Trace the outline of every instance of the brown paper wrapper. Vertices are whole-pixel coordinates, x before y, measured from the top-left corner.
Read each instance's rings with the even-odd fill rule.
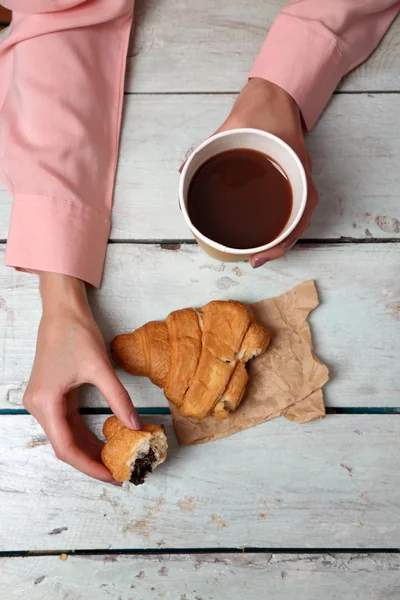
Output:
[[[306,281],[280,296],[263,300],[251,306],[258,321],[271,332],[271,343],[266,353],[248,363],[249,380],[244,398],[238,409],[225,420],[216,420],[211,417],[201,420],[182,417],[176,407],[170,404],[174,427],[180,445],[188,445],[209,442],[235,433],[281,415],[298,423],[305,423],[325,416],[322,387],[329,379],[328,369],[313,353],[310,327],[307,321],[310,312],[318,306],[319,302],[314,281]]]

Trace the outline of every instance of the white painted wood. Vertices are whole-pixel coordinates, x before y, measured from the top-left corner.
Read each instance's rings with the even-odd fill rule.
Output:
[[[135,24],[132,34],[126,89],[132,92],[195,92],[238,91],[242,86],[276,15],[289,2],[285,0],[244,0],[240,2],[225,0],[196,2],[192,0],[135,0]],[[399,90],[398,74],[400,70],[400,21],[397,19],[378,49],[366,63],[351,73],[342,84],[342,89],[349,91],[380,90],[388,91]]]
[[[331,406],[400,407],[400,381],[398,375],[398,362],[400,331],[400,287],[398,273],[400,248],[398,243],[318,246],[298,246],[285,257],[255,271],[247,263],[225,265],[208,258],[197,245],[184,245],[178,250],[167,250],[155,245],[118,244],[109,246],[104,282],[100,292],[92,294],[92,306],[108,344],[117,333],[131,330],[152,319],[163,318],[172,310],[188,306],[200,306],[213,299],[234,299],[249,302],[280,294],[306,279],[316,279],[322,305],[310,316],[316,353],[331,369],[331,381],[325,388],[326,403]],[[21,406],[23,388],[29,376],[35,346],[36,328],[40,312],[36,277],[16,272],[2,266],[0,274],[0,408],[17,408]],[[165,406],[165,400],[161,391],[146,380],[121,373],[121,378],[138,406]],[[94,389],[85,399],[90,406],[105,405]]]
[[[400,560],[398,554],[223,554],[163,555],[159,556],[107,555],[69,556],[67,561],[61,561],[58,556],[19,558],[0,558],[0,591],[5,599],[12,589],[12,600],[98,600],[112,598],[123,600],[165,598],[172,600],[263,600],[268,589],[268,597],[277,600],[289,600],[296,598],[311,600],[331,599],[352,600],[356,598],[394,600],[400,595]]]
[[[44,443],[41,430],[30,416],[2,416],[0,420],[0,548],[4,550],[61,551],[100,548],[225,548],[229,547],[306,548],[398,548],[400,543],[400,506],[398,500],[400,473],[397,463],[400,450],[400,419],[393,415],[337,415],[301,426],[279,418],[217,442],[185,448],[177,447],[171,428],[169,416],[152,417],[151,421],[165,426],[170,445],[169,458],[142,486],[127,490],[93,481],[56,460],[49,445]],[[91,416],[86,419],[95,432],[99,433],[105,417]]]
[[[400,120],[394,117],[398,114],[399,95],[353,95],[349,96],[335,96],[326,113],[307,141],[314,164],[315,179],[321,200],[305,238],[317,239],[348,237],[363,238],[387,238],[400,237],[400,206],[399,199],[400,179],[398,165],[400,150]],[[188,239],[192,236],[184,221],[178,206],[178,169],[191,149],[216,130],[228,114],[234,100],[234,96],[131,96],[127,97],[118,173],[115,192],[112,238],[118,240],[141,240]],[[10,208],[10,201],[2,193],[0,197],[0,240],[7,237]]]

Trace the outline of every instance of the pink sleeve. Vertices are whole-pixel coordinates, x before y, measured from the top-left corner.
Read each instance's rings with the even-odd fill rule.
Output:
[[[11,30],[0,46],[0,175],[14,199],[6,255],[6,264],[22,270],[35,271],[49,271],[72,275],[96,286],[100,285],[110,226],[113,188],[117,158],[126,56],[133,11],[133,0],[9,0],[2,3],[14,10]]]
[[[343,76],[366,59],[375,48],[400,10],[400,2],[392,0],[295,0],[279,13],[250,72],[249,77],[259,77],[270,81],[284,89],[293,97],[302,112],[305,123],[309,130],[313,127],[326,105],[331,95]]]

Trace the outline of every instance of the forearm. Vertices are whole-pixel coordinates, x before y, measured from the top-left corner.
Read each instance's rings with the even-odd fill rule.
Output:
[[[100,284],[109,231],[113,188],[117,158],[126,53],[132,17],[133,0],[63,0],[26,2],[8,1],[10,8],[21,7],[24,13],[14,12],[12,30],[0,48],[0,64],[5,85],[0,94],[0,123],[3,129],[5,142],[0,150],[0,167],[2,177],[14,199],[6,257],[6,264],[25,270],[48,271],[74,276],[96,286]],[[43,12],[51,4],[52,12],[28,15],[33,6]],[[55,8],[71,6],[67,11]]]
[[[286,90],[299,105],[307,128],[311,129],[319,117],[334,90],[343,76],[366,59],[375,48],[400,10],[400,2],[392,0],[371,0],[363,2],[356,0],[296,0],[279,13],[250,72],[250,77],[260,77],[270,81]]]

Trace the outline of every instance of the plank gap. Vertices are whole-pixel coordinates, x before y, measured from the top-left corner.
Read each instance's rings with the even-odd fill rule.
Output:
[[[287,547],[283,548],[267,547],[242,547],[225,548],[213,547],[211,548],[166,548],[162,549],[158,548],[139,549],[127,548],[105,549],[81,549],[77,550],[61,548],[57,550],[41,551],[31,551],[27,550],[13,551],[0,551],[0,558],[15,557],[26,557],[24,558],[47,556],[57,556],[61,554],[65,554],[73,556],[79,556],[96,555],[100,556],[115,555],[134,555],[138,556],[153,555],[174,555],[207,554],[220,556],[224,554],[228,555],[252,553],[257,554],[271,553],[276,554],[296,554],[300,555],[337,554],[368,554],[372,553],[381,554],[395,554],[400,553],[400,548],[336,548],[298,548]]]
[[[381,415],[400,414],[400,407],[326,407],[326,414],[329,415],[350,415],[354,414],[367,415]],[[141,415],[171,415],[169,407],[138,407],[137,412]],[[80,414],[85,415],[109,415],[113,414],[111,409],[106,407],[81,407],[79,410]],[[29,415],[30,413],[25,409],[0,409],[0,416],[7,416]]]
[[[400,243],[400,238],[363,238],[341,237],[339,238],[321,238],[299,239],[297,244],[306,246],[307,245],[319,245],[321,246],[338,244],[336,245],[351,244],[393,244]],[[120,245],[124,244],[139,245],[169,245],[174,246],[179,245],[195,245],[198,243],[193,239],[172,239],[167,239],[111,239],[108,240],[108,245]],[[3,246],[7,244],[7,239],[0,239],[0,246]]]
[[[106,407],[81,407],[79,410],[80,414],[85,415],[109,415],[113,414],[110,408]],[[140,408],[137,408],[137,412],[142,415],[170,415],[170,409],[167,407],[161,407],[157,408],[153,407],[144,407]],[[11,415],[15,416],[22,415],[31,415],[26,409],[0,409],[0,415]]]
[[[171,91],[172,90],[165,91],[143,92],[125,91],[123,96],[135,96],[139,97],[152,96],[195,96],[199,95],[204,96],[225,96],[235,94],[239,94],[241,90],[237,88],[231,90],[215,91],[195,90],[197,91],[177,91],[179,90]],[[348,95],[372,95],[395,94],[400,94],[400,90],[376,90],[372,89],[370,90],[334,90],[333,95],[339,95],[343,96]]]
[[[321,245],[344,244],[361,244],[400,243],[400,238],[363,238],[343,237],[337,238],[307,238],[299,239],[297,243],[303,245]],[[150,239],[141,240],[135,239],[109,239],[108,243],[109,245],[118,244],[132,244],[176,246],[177,245],[195,245],[198,243],[193,239],[165,239],[167,240],[158,239],[154,240]]]

